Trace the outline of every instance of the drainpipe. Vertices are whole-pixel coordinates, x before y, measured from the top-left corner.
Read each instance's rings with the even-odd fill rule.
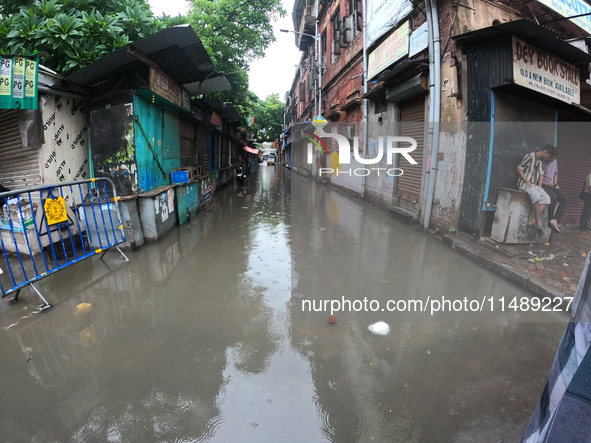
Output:
[[[367,1],[362,1],[363,13],[363,48],[362,52],[363,68],[363,92],[364,96],[368,93],[368,88],[367,51],[367,43],[368,39],[367,34]],[[368,141],[369,137],[368,122],[368,107],[369,101],[364,98],[363,103],[363,153],[367,155],[368,149]],[[364,196],[368,178],[366,178],[363,183],[364,184],[363,195]]]
[[[322,104],[322,65],[321,44],[321,37],[319,34],[319,22],[318,18],[319,10],[319,2],[320,1],[316,0],[314,5],[315,13],[315,43],[317,76],[318,87],[317,94],[317,107],[318,111],[316,116],[313,116],[313,120],[317,116],[322,114],[323,109]]]
[[[429,113],[428,144],[430,148],[429,150],[432,160],[432,167],[430,172],[427,172],[427,185],[425,209],[423,224],[424,229],[429,229],[433,202],[435,182],[437,167],[437,159],[439,147],[439,130],[441,114],[441,91],[440,87],[441,83],[441,51],[438,14],[437,9],[436,0],[426,0],[429,54],[429,79],[430,87],[429,96],[430,100]]]

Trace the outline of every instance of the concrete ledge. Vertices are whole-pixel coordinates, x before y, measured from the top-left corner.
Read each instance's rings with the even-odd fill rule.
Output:
[[[442,242],[460,254],[465,256],[478,265],[487,269],[527,290],[532,292],[539,297],[564,297],[564,293],[556,288],[536,279],[532,279],[529,275],[514,267],[498,256],[500,253],[495,253],[473,241],[467,241],[454,235],[447,234],[443,236]]]
[[[390,216],[396,219],[406,223],[410,223],[415,214],[410,211],[407,210],[399,207],[390,207],[389,212]]]
[[[331,181],[328,180],[324,181],[323,179],[322,183],[324,184],[328,184],[334,189],[340,193],[354,198],[361,198],[364,196],[360,193],[340,185],[336,184]]]

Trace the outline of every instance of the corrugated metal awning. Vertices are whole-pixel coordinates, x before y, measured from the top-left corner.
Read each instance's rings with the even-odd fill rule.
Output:
[[[496,38],[500,36],[513,35],[549,52],[558,55],[565,60],[575,65],[580,66],[586,65],[591,62],[591,56],[578,48],[562,39],[561,35],[553,30],[525,19],[521,19],[484,28],[459,35],[453,37],[456,41],[476,44]]]
[[[70,84],[74,84],[86,87],[99,83],[118,73],[122,73],[143,66],[142,62],[127,49],[135,50],[147,57],[155,63],[170,77],[180,85],[191,85],[192,93],[200,93],[198,83],[221,78],[225,79],[221,73],[216,72],[209,56],[198,36],[190,25],[182,25],[165,29],[127,45],[105,56],[68,76],[63,82]],[[218,88],[223,87],[224,89],[209,90],[208,92],[216,92],[229,89],[230,85],[226,82],[218,81]]]
[[[216,98],[205,98],[194,101],[198,108],[199,107],[215,111],[228,121],[234,121],[239,120],[241,116],[232,103],[224,103],[220,100]]]
[[[208,78],[204,80],[187,83],[183,85],[192,96],[203,94],[208,94],[210,93],[223,91],[231,89],[231,86],[229,82],[225,77],[221,76],[214,77]]]

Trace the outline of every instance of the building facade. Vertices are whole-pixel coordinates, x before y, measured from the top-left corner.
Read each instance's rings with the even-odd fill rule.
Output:
[[[417,143],[412,164],[398,153],[390,165],[385,157],[371,167],[385,170],[398,168],[391,173],[349,174],[341,166],[331,167],[337,158],[335,145],[327,142],[329,153],[317,154],[316,164],[308,164],[305,148],[298,154],[292,146],[292,160],[295,170],[349,190],[382,207],[418,219],[424,226],[443,229],[459,228],[477,236],[488,235],[494,222],[498,188],[515,188],[517,181],[516,167],[523,155],[549,143],[559,147],[560,185],[570,200],[563,222],[575,222],[583,205],[577,198],[584,178],[591,169],[591,156],[585,142],[591,105],[588,40],[591,30],[590,8],[585,2],[496,2],[480,0],[475,2],[429,1],[422,2],[368,0],[366,4],[354,1],[322,1],[310,4],[304,0],[294,3],[294,31],[320,37],[314,38],[296,33],[296,41],[303,54],[300,70],[290,91],[286,119],[294,144],[298,137],[293,130],[296,123],[311,122],[316,109],[321,109],[322,118],[339,125],[326,127],[352,141],[357,137],[359,150],[366,159],[379,157],[381,137],[396,136],[412,137]],[[319,91],[310,91],[308,84],[315,81]],[[321,76],[314,76],[314,67],[319,64]],[[320,174],[322,167],[334,170],[329,174]],[[361,171],[353,161],[351,171]]]

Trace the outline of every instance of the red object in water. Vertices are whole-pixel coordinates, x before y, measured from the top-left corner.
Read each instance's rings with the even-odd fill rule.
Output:
[[[329,323],[333,324],[336,323],[337,320],[336,316],[330,316],[328,319]]]

